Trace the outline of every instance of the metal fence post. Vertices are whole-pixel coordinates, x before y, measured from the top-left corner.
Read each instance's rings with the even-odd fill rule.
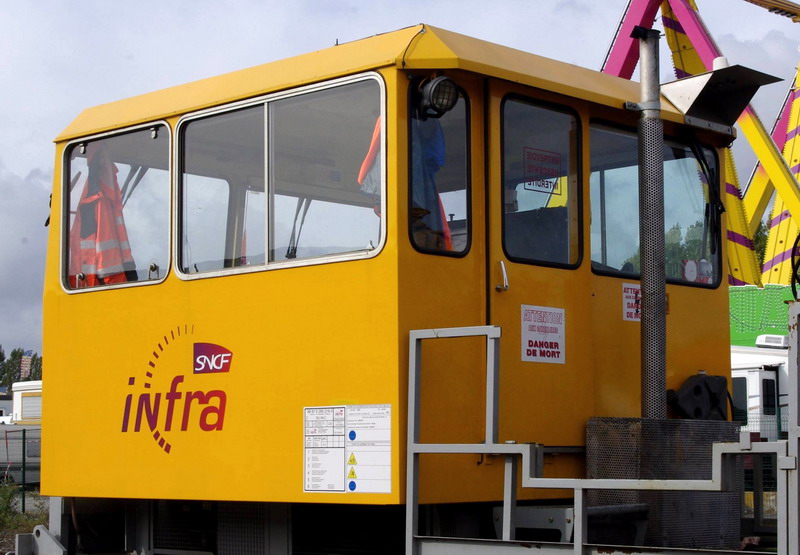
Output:
[[[25,504],[26,476],[26,447],[27,443],[26,438],[26,431],[23,427],[22,434],[22,446],[21,453],[22,451],[21,474],[21,512],[25,513]]]

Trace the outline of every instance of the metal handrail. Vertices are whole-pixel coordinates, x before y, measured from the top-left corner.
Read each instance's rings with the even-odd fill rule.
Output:
[[[419,539],[418,523],[419,455],[424,454],[489,454],[505,456],[503,503],[503,518],[501,540],[506,543],[514,541],[517,472],[521,462],[523,472],[521,479],[522,487],[538,489],[572,489],[574,502],[574,535],[571,549],[576,555],[585,553],[587,530],[586,491],[591,490],[708,491],[725,491],[732,485],[736,470],[734,456],[746,454],[774,454],[777,458],[777,499],[779,520],[778,533],[778,552],[788,554],[790,546],[797,541],[798,494],[797,457],[798,433],[797,416],[790,420],[790,439],[768,442],[751,442],[750,433],[742,432],[738,443],[714,443],[712,449],[712,476],[710,480],[583,479],[571,478],[542,478],[541,474],[544,446],[536,444],[498,443],[499,375],[499,344],[501,329],[495,325],[470,327],[411,330],[409,340],[409,368],[406,513],[406,555],[419,555]],[[486,427],[484,443],[419,443],[421,357],[422,341],[428,339],[474,337],[486,336]],[[796,398],[798,386],[796,360],[794,371],[790,373]],[[552,547],[553,552],[564,552],[566,546]],[[436,543],[447,542],[446,538],[435,538]],[[460,544],[469,540],[452,538]],[[793,454],[791,445],[793,440],[795,447]],[[790,399],[790,407],[796,406]]]

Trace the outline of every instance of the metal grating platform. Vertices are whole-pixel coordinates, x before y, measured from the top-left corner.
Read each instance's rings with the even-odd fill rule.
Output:
[[[592,478],[636,479],[712,479],[712,443],[738,441],[738,427],[735,423],[714,421],[616,418],[592,418],[587,425],[587,477]],[[707,492],[589,491],[589,506],[597,506],[642,503],[648,506],[648,522],[644,545],[658,547],[691,548],[736,548],[740,540],[740,510],[741,485],[731,492]],[[607,526],[589,530],[590,542],[626,545],[633,540],[618,527]]]

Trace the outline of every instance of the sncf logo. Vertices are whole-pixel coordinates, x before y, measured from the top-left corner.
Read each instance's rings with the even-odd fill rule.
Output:
[[[227,376],[222,374],[231,372],[232,352],[226,348],[212,343],[185,343],[195,332],[194,325],[187,324],[171,329],[155,344],[146,366],[141,374],[128,377],[129,392],[125,397],[122,408],[121,431],[125,433],[147,432],[165,453],[169,454],[173,448],[173,439],[188,431],[223,432],[227,403],[227,395],[224,388]],[[192,373],[188,373],[187,364],[190,353],[192,357]]]
[[[232,353],[227,349],[219,345],[208,343],[194,343],[194,362],[193,371],[195,374],[216,373],[229,372],[232,359]]]

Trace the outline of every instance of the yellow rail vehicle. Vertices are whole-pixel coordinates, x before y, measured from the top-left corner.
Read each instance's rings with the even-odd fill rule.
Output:
[[[419,26],[89,109],[56,138],[56,165],[45,289],[44,349],[48,362],[43,428],[42,493],[88,503],[84,498],[234,502],[253,501],[291,515],[295,546],[309,539],[300,511],[346,526],[356,522],[340,505],[379,506],[389,513],[404,503],[409,330],[492,324],[501,327],[499,441],[548,445],[544,471],[549,475],[582,476],[585,423],[590,416],[639,416],[639,254],[636,113],[624,107],[639,96],[636,83],[426,26]],[[667,313],[667,387],[676,388],[699,370],[728,376],[727,295],[717,206],[724,169],[717,152],[731,137],[685,126],[683,114],[664,102]],[[484,435],[485,345],[476,339],[451,339],[427,346],[422,361],[422,441],[482,442]],[[502,496],[502,458],[464,455],[423,459],[419,502],[430,504],[492,502]],[[131,510],[107,500],[106,516]],[[146,510],[168,514],[170,503],[157,501]]]

